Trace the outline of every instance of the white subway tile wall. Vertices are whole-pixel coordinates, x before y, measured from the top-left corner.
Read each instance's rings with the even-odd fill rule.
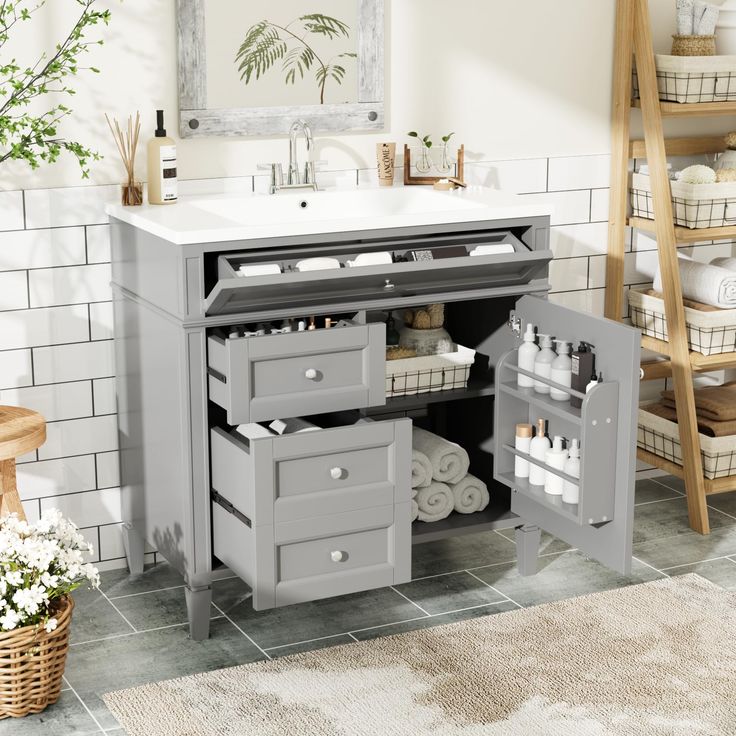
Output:
[[[104,203],[119,198],[118,186],[0,192],[0,403],[24,405],[41,411],[48,419],[48,441],[38,451],[18,459],[19,488],[29,518],[37,518],[42,508],[59,507],[81,527],[95,549],[93,557],[105,569],[124,566],[121,532],[120,485],[114,386],[113,318],[109,281],[110,242]],[[528,196],[536,201],[549,201],[555,208],[551,241],[557,259],[551,268],[552,301],[595,315],[603,312],[610,161],[608,155],[467,163],[466,178],[470,184],[491,186]],[[656,262],[654,239],[639,233],[627,240],[626,284],[637,284],[648,278]],[[245,193],[265,190],[267,176],[181,182],[181,194]],[[375,169],[319,173],[321,186],[349,187],[377,185]],[[730,251],[729,247],[707,245],[694,249],[699,261]],[[404,172],[398,166],[395,179],[400,182]]]

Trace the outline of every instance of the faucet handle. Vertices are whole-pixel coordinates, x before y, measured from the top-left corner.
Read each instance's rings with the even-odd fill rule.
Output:
[[[316,184],[316,173],[322,170],[322,167],[327,165],[328,162],[324,160],[318,160],[314,161],[310,161],[305,164],[304,175],[304,184]]]
[[[277,189],[283,186],[283,168],[281,163],[263,163],[257,165],[257,170],[264,171],[270,171],[270,192],[274,194]]]

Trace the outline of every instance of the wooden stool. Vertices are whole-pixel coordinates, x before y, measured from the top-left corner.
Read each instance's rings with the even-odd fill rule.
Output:
[[[21,519],[26,519],[16,485],[16,458],[36,449],[46,441],[46,423],[44,418],[36,412],[18,407],[0,406],[0,517],[16,512]]]

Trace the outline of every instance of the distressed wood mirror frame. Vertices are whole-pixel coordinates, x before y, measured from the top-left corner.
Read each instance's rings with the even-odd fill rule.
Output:
[[[207,59],[205,41],[205,0],[177,0],[179,116],[181,137],[287,134],[292,123],[299,118],[307,121],[315,132],[336,132],[362,130],[381,130],[384,126],[384,0],[355,0],[358,4],[357,52],[358,56],[358,99],[356,103],[267,107],[207,109]]]

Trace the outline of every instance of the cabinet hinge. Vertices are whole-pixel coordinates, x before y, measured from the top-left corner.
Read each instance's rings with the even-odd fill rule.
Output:
[[[508,328],[520,339],[522,335],[522,318],[517,315],[514,311],[511,311],[509,315],[509,319],[507,323]]]
[[[240,521],[250,528],[252,527],[252,523],[250,519],[237,509],[216,491],[212,489],[211,494],[212,501],[222,507],[226,511],[237,518]]]

